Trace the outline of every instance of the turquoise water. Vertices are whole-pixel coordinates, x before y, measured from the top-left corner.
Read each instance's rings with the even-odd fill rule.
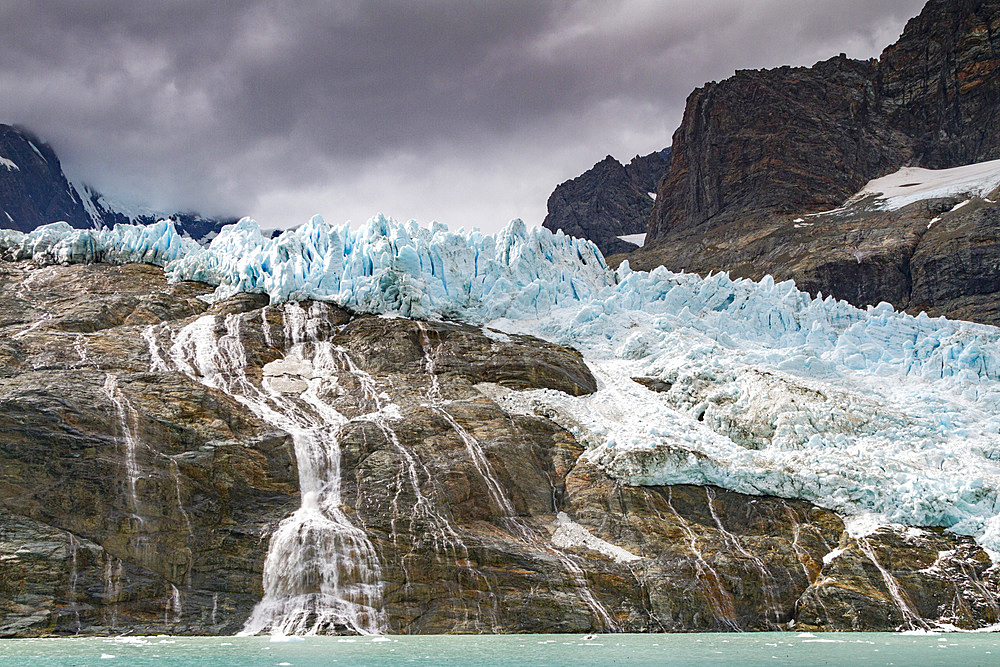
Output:
[[[348,637],[314,637],[277,642],[266,637],[145,637],[0,640],[0,665],[121,665],[168,664],[301,666],[338,664],[357,665],[441,664],[456,665],[681,665],[930,665],[949,664],[957,666],[1000,665],[1000,634],[964,634],[912,635],[881,633],[796,634],[792,633],[603,635],[590,639],[576,635],[438,636],[374,638]]]

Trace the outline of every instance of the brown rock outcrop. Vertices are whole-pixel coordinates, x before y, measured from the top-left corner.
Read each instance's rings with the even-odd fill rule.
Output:
[[[864,207],[812,219],[801,216],[837,208],[871,179],[907,166],[943,168],[1000,158],[1000,130],[994,119],[1000,110],[1000,78],[991,75],[1000,63],[1000,3],[995,0],[931,0],[879,59],[863,63],[840,56],[811,67],[739,72],[732,78],[697,89],[689,98],[682,123],[674,135],[671,167],[660,185],[645,247],[627,257],[634,268],[648,269],[660,265],[704,273],[723,270],[740,277],[794,279],[802,290],[839,297],[861,306],[888,300],[893,306],[995,323],[995,212],[988,206],[979,206],[980,216],[958,224],[973,212],[954,213],[949,224],[927,231],[927,223],[958,201],[932,200],[895,212],[881,212]],[[970,237],[940,236],[957,225],[975,232]],[[928,267],[939,269],[934,286],[924,278]]]
[[[506,412],[503,392],[532,388],[586,395],[597,385],[581,355],[564,347],[458,324],[354,315],[327,304],[268,305],[264,297],[243,294],[210,307],[199,299],[209,288],[195,283],[166,284],[159,269],[140,265],[33,266],[26,263],[0,263],[0,634],[10,636],[88,633],[230,633],[240,629],[262,596],[267,548],[292,513],[313,501],[300,497],[302,469],[338,472],[337,512],[365,535],[378,566],[377,605],[387,631],[396,633],[759,630],[805,626],[820,629],[891,629],[945,622],[972,628],[996,622],[997,569],[973,542],[937,530],[887,529],[855,541],[836,514],[800,500],[749,496],[709,486],[628,486],[587,460],[574,436],[542,415]],[[323,465],[301,460],[297,434],[250,408],[255,395],[285,414],[336,415],[336,429],[324,431]],[[319,590],[323,565],[307,557],[295,593]],[[361,570],[360,556],[346,550],[340,585],[348,589]],[[326,360],[324,381],[316,384],[312,360]],[[296,537],[308,557],[312,526]]]

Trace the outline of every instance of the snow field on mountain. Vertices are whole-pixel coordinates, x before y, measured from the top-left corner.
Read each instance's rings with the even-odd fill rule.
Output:
[[[217,285],[215,299],[243,291],[268,293],[276,301],[313,298],[331,301],[355,311],[460,320],[502,331],[528,333],[582,350],[600,383],[597,394],[576,398],[553,391],[507,392],[498,399],[511,410],[543,413],[572,430],[586,447],[586,456],[627,484],[709,483],[742,492],[804,498],[851,515],[876,513],[884,520],[917,525],[942,525],[976,537],[986,547],[1000,552],[1000,331],[990,326],[896,313],[887,303],[861,310],[830,298],[811,298],[787,282],[732,280],[723,273],[704,278],[657,269],[649,273],[608,269],[594,244],[514,221],[498,235],[449,231],[441,225],[426,229],[377,217],[356,229],[327,226],[319,217],[274,239],[265,238],[251,219],[225,229],[205,249],[178,236],[169,221],[146,228],[125,225],[101,232],[49,225],[27,235],[0,231],[0,255],[39,261],[144,261],[163,265],[172,280],[200,280]],[[646,378],[657,392],[631,378]]]
[[[905,167],[891,174],[869,181],[861,191],[849,200],[848,205],[852,202],[873,194],[879,196],[878,208],[885,210],[896,210],[921,200],[963,195],[985,197],[1000,186],[1000,159],[958,167],[938,170],[915,167]]]

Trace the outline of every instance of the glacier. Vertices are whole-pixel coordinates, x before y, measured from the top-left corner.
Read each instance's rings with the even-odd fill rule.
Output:
[[[1000,332],[992,326],[898,313],[888,304],[860,309],[829,297],[810,297],[790,282],[735,280],[723,273],[703,277],[665,270],[633,272],[626,263],[612,271],[594,244],[515,221],[495,235],[402,223],[378,215],[359,227],[329,226],[318,216],[272,240],[249,218],[227,227],[205,248],[179,236],[169,220],[146,227],[120,225],[111,230],[77,230],[58,222],[26,234],[0,229],[0,257],[40,262],[146,262],[163,266],[170,280],[197,280],[216,285],[213,301],[241,292],[267,293],[274,302],[311,299],[332,302],[356,312],[461,321],[483,327],[490,337],[522,332],[580,349],[599,381],[597,393],[577,398],[551,391],[490,391],[508,410],[543,414],[572,431],[586,448],[584,455],[627,484],[711,483],[739,492],[803,498],[850,516],[874,516],[878,521],[941,526],[974,537],[994,554],[1000,550]]]

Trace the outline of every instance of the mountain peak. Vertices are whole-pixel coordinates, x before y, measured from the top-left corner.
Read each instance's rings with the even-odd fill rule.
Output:
[[[24,232],[29,232],[42,225],[54,222],[66,222],[77,229],[111,227],[117,224],[151,224],[163,218],[173,219],[181,233],[196,240],[208,240],[216,234],[223,225],[235,223],[237,218],[210,219],[193,212],[171,213],[157,211],[144,207],[127,207],[114,202],[89,185],[69,182],[54,150],[29,130],[19,126],[0,124],[0,228],[11,228]]]

